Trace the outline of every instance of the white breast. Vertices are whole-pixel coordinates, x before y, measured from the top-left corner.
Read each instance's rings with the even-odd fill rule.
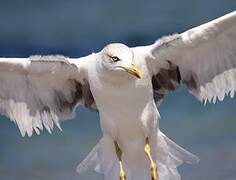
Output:
[[[124,83],[111,84],[111,83],[105,81],[94,74],[91,77],[90,87],[95,99],[99,112],[103,133],[108,134],[115,138],[123,139],[123,137],[128,138],[138,138],[143,135],[143,127],[145,127],[148,121],[152,121],[157,120],[158,113],[153,99],[152,88],[150,77],[144,73],[142,79],[139,80],[134,77]]]

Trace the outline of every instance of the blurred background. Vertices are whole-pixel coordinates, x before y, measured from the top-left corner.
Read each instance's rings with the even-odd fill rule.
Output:
[[[152,43],[161,36],[184,31],[230,12],[236,9],[236,0],[216,0],[212,1],[200,0],[128,0],[121,0],[117,1],[105,0],[100,1],[96,0],[42,0],[38,1],[28,0],[0,0],[0,57],[26,57],[37,54],[61,54],[71,57],[80,57],[100,50],[107,44],[113,42],[121,42],[131,46],[145,45]],[[92,113],[83,107],[77,111],[77,118],[72,121],[68,121],[62,124],[63,132],[56,130],[50,136],[45,130],[40,137],[36,135],[30,138],[21,136],[16,126],[6,118],[1,116],[0,123],[0,180],[98,180],[102,180],[102,176],[91,172],[79,176],[75,171],[77,164],[82,160],[98,141],[101,136],[98,114]],[[236,100],[228,98],[224,101],[213,105],[209,104],[205,107],[188,94],[185,88],[179,88],[177,91],[167,96],[160,108],[162,118],[160,124],[162,131],[177,143],[200,157],[201,161],[196,165],[184,165],[179,168],[183,180],[236,180]]]

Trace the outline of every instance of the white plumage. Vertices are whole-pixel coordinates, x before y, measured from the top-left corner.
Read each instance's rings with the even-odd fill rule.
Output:
[[[122,44],[111,44],[107,46],[100,52],[82,58],[72,59],[61,56],[35,56],[28,58],[0,58],[0,112],[16,123],[22,135],[27,133],[30,137],[34,130],[38,135],[44,126],[50,133],[55,123],[60,129],[60,121],[73,117],[74,111],[79,104],[99,112],[103,136],[101,140],[83,162],[77,168],[78,172],[83,172],[90,168],[94,168],[98,172],[103,173],[106,180],[119,179],[118,173],[119,169],[118,163],[113,142],[117,141],[123,152],[122,158],[127,180],[145,180],[150,179],[149,162],[144,153],[143,149],[146,137],[150,137],[150,144],[152,148],[152,155],[157,163],[159,176],[161,180],[181,179],[176,167],[184,162],[189,163],[198,163],[198,158],[180,147],[165,136],[159,129],[159,113],[157,109],[166,94],[176,89],[181,82],[186,85],[190,93],[194,95],[200,101],[215,103],[217,99],[222,100],[228,94],[233,98],[236,86],[236,11],[181,34],[177,34],[159,39],[156,43],[148,46],[130,48]]]

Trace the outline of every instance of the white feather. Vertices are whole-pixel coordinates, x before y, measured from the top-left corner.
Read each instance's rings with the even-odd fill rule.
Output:
[[[152,69],[159,65],[161,63],[155,61],[163,61],[168,60],[179,66],[181,76],[183,81],[188,81],[192,75],[195,79],[197,88],[188,90],[201,101],[209,100],[207,101],[211,102],[212,98],[214,103],[217,97],[221,101],[223,100],[226,94],[230,93],[230,96],[233,97],[236,86],[236,11],[233,12],[222,17],[197,27],[187,31],[179,35],[175,35],[170,37],[161,39],[153,45],[149,47],[149,53],[153,53],[155,60],[151,60]],[[154,73],[158,73],[157,72],[154,68]]]
[[[34,130],[38,135],[43,128],[43,126],[51,133],[55,123],[58,128],[61,129],[59,121],[73,117],[73,107],[72,111],[65,109],[61,109],[55,100],[55,91],[60,92],[70,103],[73,99],[71,92],[75,90],[69,81],[73,79],[82,83],[81,79],[85,78],[84,72],[81,71],[83,61],[79,62],[81,60],[73,60],[60,56],[34,56],[29,58],[0,58],[0,112],[16,122],[23,137],[27,132],[28,136],[32,135]]]

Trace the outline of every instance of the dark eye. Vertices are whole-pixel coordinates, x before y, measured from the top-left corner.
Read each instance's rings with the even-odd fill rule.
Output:
[[[118,57],[114,56],[112,56],[111,59],[115,62],[120,61],[120,59]]]

